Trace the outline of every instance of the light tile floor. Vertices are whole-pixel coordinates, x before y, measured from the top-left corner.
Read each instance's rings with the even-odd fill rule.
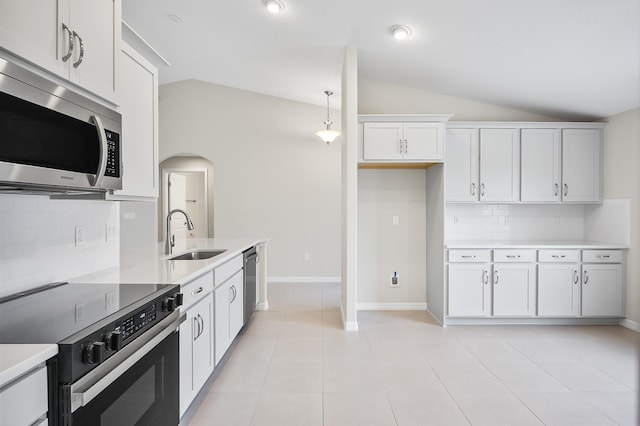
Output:
[[[190,426],[230,425],[273,426],[412,425],[640,425],[639,390],[640,334],[617,326],[455,326],[442,328],[423,311],[362,311],[358,313],[359,332],[346,332],[342,329],[339,309],[340,289],[338,284],[269,284],[270,311],[256,313],[249,327],[244,331],[223,368],[209,387],[201,393],[195,415],[192,407]]]

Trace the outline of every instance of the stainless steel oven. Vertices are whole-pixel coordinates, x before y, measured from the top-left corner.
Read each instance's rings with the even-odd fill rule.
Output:
[[[125,284],[73,284],[62,283],[50,285],[0,299],[0,343],[58,343],[58,355],[47,363],[49,399],[48,425],[73,426],[124,426],[128,425],[177,426],[179,421],[179,327],[185,318],[176,307],[182,305],[182,296],[177,285]]]

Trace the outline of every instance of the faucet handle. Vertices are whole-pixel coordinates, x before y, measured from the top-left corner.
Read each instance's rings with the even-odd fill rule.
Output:
[[[170,239],[170,243],[171,247],[174,247],[175,245],[175,236],[176,235],[172,234]]]

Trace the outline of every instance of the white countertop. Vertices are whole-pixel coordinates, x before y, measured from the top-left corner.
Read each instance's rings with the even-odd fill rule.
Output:
[[[157,244],[139,249],[133,259],[128,259],[126,262],[135,266],[120,266],[75,278],[68,282],[74,283],[123,284],[182,284],[198,277],[224,263],[251,247],[266,244],[269,240],[256,238],[213,238],[209,239],[197,239],[189,240],[189,249],[176,251],[171,255],[163,254],[163,244]],[[198,260],[169,260],[168,258],[195,249],[223,249],[228,250],[222,254],[208,259]]]
[[[520,240],[506,241],[484,240],[452,240],[445,242],[446,249],[477,249],[481,248],[490,249],[499,249],[503,248],[510,249],[516,248],[529,249],[559,249],[563,248],[570,249],[628,249],[629,245],[608,243],[593,241],[568,241],[560,240],[556,241],[542,240]]]
[[[58,354],[58,348],[57,344],[2,344],[0,347],[0,388],[24,374],[35,367],[39,364]]]

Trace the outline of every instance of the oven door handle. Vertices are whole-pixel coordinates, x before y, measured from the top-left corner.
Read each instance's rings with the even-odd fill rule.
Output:
[[[136,363],[152,350],[166,338],[177,330],[180,325],[186,320],[186,314],[180,315],[180,311],[176,311],[169,316],[165,318],[156,326],[160,331],[150,330],[140,336],[115,354],[102,364],[75,383],[71,385],[71,413],[75,412],[79,408],[88,404]]]

